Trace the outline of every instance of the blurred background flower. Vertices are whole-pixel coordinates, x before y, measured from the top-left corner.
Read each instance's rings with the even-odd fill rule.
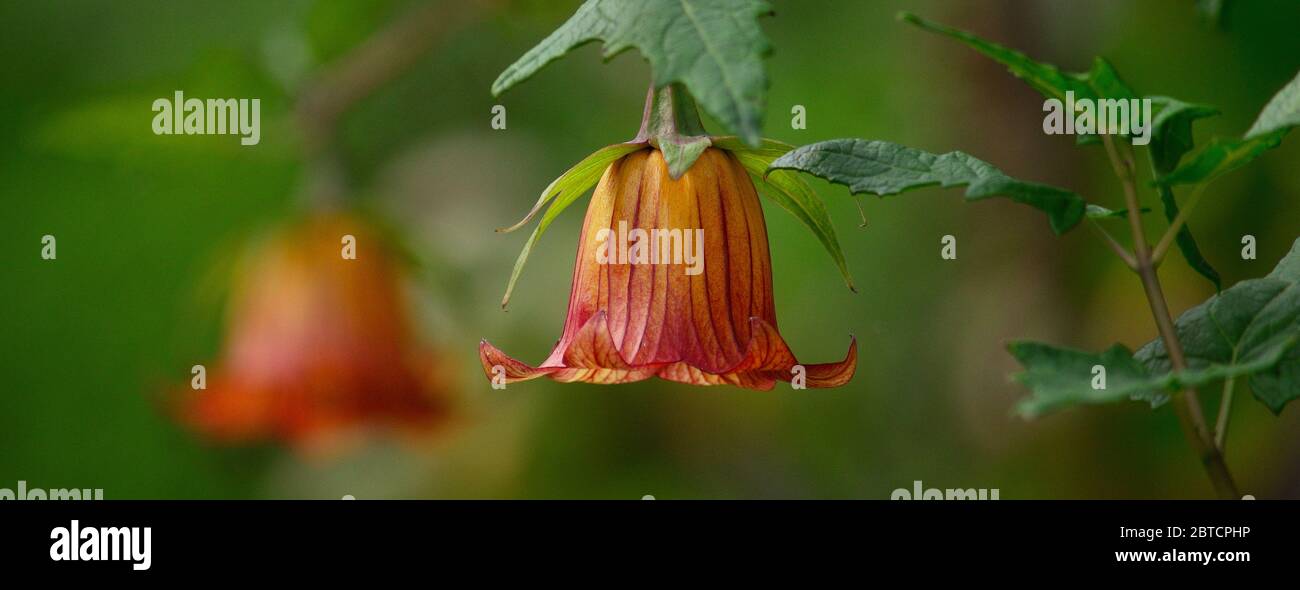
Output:
[[[838,272],[801,224],[778,208],[765,207],[781,334],[802,359],[842,358],[846,332],[872,343],[851,383],[833,390],[756,392],[649,381],[613,387],[540,381],[495,392],[484,381],[474,345],[486,333],[504,350],[548,350],[562,326],[573,258],[534,256],[506,314],[498,302],[523,236],[494,234],[535,201],[538,189],[595,147],[630,136],[640,116],[648,70],[633,51],[602,65],[598,46],[587,46],[502,97],[509,128],[493,131],[489,87],[499,72],[573,13],[578,1],[518,0],[493,3],[409,0],[232,0],[221,3],[64,0],[0,3],[0,264],[0,480],[50,487],[102,487],[107,497],[612,497],[881,497],[918,479],[933,487],[1000,488],[1002,498],[1202,497],[1207,487],[1171,413],[1134,404],[1073,411],[1028,424],[1008,414],[1023,390],[1005,379],[1017,366],[1001,346],[1007,338],[1032,338],[1099,350],[1116,340],[1136,348],[1155,334],[1140,287],[1085,231],[1054,239],[1035,211],[1000,201],[969,204],[940,190],[865,202],[869,224],[859,232],[855,205],[842,189],[820,183],[860,294],[843,290]],[[404,73],[360,99],[336,124],[334,158],[354,206],[391,220],[413,255],[410,327],[442,350],[463,390],[463,426],[434,449],[375,441],[324,467],[266,446],[213,449],[159,411],[154,393],[188,381],[191,365],[222,357],[224,324],[194,293],[219,257],[241,251],[236,236],[283,223],[297,210],[308,165],[298,138],[297,93],[322,67],[361,47],[378,31],[425,5],[451,11]],[[1197,125],[1199,138],[1242,133],[1267,99],[1300,70],[1300,2],[1272,0],[1233,3],[1226,31],[1207,26],[1188,0],[776,1],[776,15],[761,22],[773,45],[765,135],[796,145],[838,137],[881,138],[937,152],[962,149],[1018,177],[1069,187],[1107,206],[1120,201],[1105,155],[1041,133],[1042,98],[980,55],[894,21],[900,8],[971,30],[1072,71],[1086,70],[1094,55],[1106,55],[1138,91],[1216,105],[1224,114]],[[1228,283],[1265,274],[1296,238],[1299,142],[1290,137],[1277,151],[1215,183],[1191,221],[1202,248]],[[1260,497],[1300,497],[1300,412],[1290,408],[1278,419],[1257,403],[1238,404],[1228,458],[1243,489]],[[154,136],[150,103],[179,89],[188,96],[262,98],[262,143],[247,148],[228,137]],[[1180,263],[1161,269],[1171,306],[1179,310],[1204,300],[1213,288]],[[549,253],[575,250],[583,216],[574,210],[558,219],[540,245]],[[43,234],[58,236],[58,261],[38,257]],[[1257,261],[1237,256],[1244,233],[1260,241]],[[939,259],[940,237],[957,236],[958,260]],[[790,129],[792,105],[807,107],[807,130]]]
[[[449,421],[455,389],[455,373],[438,366],[441,357],[420,344],[412,331],[410,310],[402,286],[399,265],[385,241],[358,218],[340,214],[325,214],[298,222],[248,248],[237,268],[228,316],[226,342],[204,389],[179,393],[180,419],[213,440],[226,443],[270,439],[285,442],[308,454],[330,453],[350,436],[369,429],[397,431],[414,436],[426,435]],[[348,247],[357,253],[353,259],[343,256]]]

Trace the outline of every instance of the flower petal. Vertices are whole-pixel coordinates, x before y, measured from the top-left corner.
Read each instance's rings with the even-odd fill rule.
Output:
[[[812,388],[831,388],[840,386],[850,381],[856,372],[857,358],[857,339],[853,337],[848,351],[845,358],[837,363],[833,363],[806,365],[807,387]]]
[[[576,334],[564,351],[563,359],[565,368],[612,369],[630,369],[630,365],[624,360],[609,331],[606,311],[602,309],[595,313]]]
[[[557,371],[560,367],[534,368],[511,357],[492,345],[485,339],[480,341],[479,350],[480,359],[486,376],[490,380],[495,378],[494,368],[498,366],[502,367],[507,383],[531,380]]]

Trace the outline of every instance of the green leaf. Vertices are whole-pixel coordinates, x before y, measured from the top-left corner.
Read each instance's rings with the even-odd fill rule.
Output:
[[[1037,61],[1020,52],[981,38],[969,32],[936,23],[907,12],[899,13],[899,18],[925,30],[947,36],[962,42],[980,53],[1006,67],[1011,74],[1025,82],[1046,97],[1065,101],[1069,92],[1073,92],[1076,99],[1094,99],[1102,98],[1125,99],[1135,98],[1136,94],[1122,81],[1114,67],[1103,58],[1096,58],[1089,72],[1077,73],[1064,72],[1054,65]]]
[[[1288,130],[1293,127],[1300,124],[1300,73],[1295,78],[1285,86],[1269,101],[1245,136],[1247,140],[1271,134],[1280,130]]]
[[[533,247],[555,218],[596,183],[611,164],[626,155],[647,147],[639,144],[615,144],[601,149],[585,158],[552,182],[542,193],[535,205],[525,217],[515,225],[496,230],[500,232],[511,232],[528,223],[547,203],[551,202],[541,220],[528,239],[515,262],[502,302],[502,308],[507,306],[516,283],[524,267]]]
[[[1188,103],[1164,96],[1150,96],[1154,111],[1152,135],[1150,147],[1152,159],[1156,169],[1162,175],[1175,169],[1183,156],[1194,148],[1193,123],[1197,120],[1217,115],[1221,112],[1210,106]]]
[[[1120,78],[1117,70],[1105,59],[1101,57],[1096,57],[1090,70],[1086,73],[1072,74],[1076,79],[1087,85],[1091,92],[1090,98],[1103,98],[1127,100],[1137,98],[1137,94]]]
[[[1119,343],[1098,355],[1034,342],[1015,342],[1008,348],[1026,370],[1014,377],[1031,389],[1031,396],[1020,402],[1016,410],[1024,417],[1035,417],[1075,404],[1112,402],[1132,398],[1160,405],[1173,393],[1227,379],[1247,377],[1256,397],[1276,413],[1300,394],[1300,286],[1300,240],[1296,241],[1291,251],[1266,278],[1243,281],[1182,314],[1175,326],[1189,366],[1186,370],[1173,372],[1162,340],[1156,339],[1132,355]],[[1100,365],[1106,369],[1105,388],[1095,390],[1093,368]]]
[[[756,149],[750,148],[735,137],[714,138],[713,146],[732,152],[758,185],[766,188],[763,193],[805,225],[817,237],[833,260],[850,290],[856,291],[832,222],[823,202],[814,190],[797,174],[787,171],[777,171],[764,176],[772,162],[795,147],[770,139],[764,139],[760,147]]]
[[[1218,114],[1218,110],[1207,106],[1187,103],[1168,97],[1150,97],[1156,110],[1152,126],[1151,142],[1149,146],[1153,175],[1158,178],[1174,170],[1184,155],[1195,147],[1192,125],[1196,120]],[[1201,252],[1191,232],[1189,225],[1184,223],[1175,238],[1175,242],[1187,263],[1197,272],[1214,284],[1216,291],[1221,290],[1221,277]],[[1156,184],[1156,189],[1162,204],[1167,221],[1171,223],[1178,217],[1179,209],[1172,188],[1166,185]]]
[[[1300,282],[1300,240],[1292,245],[1291,251],[1281,259],[1267,277],[1292,282]]]
[[[1264,153],[1280,145],[1284,130],[1252,139],[1217,138],[1188,161],[1172,172],[1158,179],[1157,183],[1169,186],[1200,183],[1213,180],[1254,160]]]
[[[1118,343],[1100,354],[1096,354],[1027,341],[1010,343],[1008,350],[1026,370],[1012,377],[1030,389],[1033,394],[1016,405],[1016,412],[1028,420],[1072,405],[1111,403],[1145,395],[1162,386],[1160,379],[1152,377],[1144,366],[1135,360],[1127,348]],[[1099,366],[1105,369],[1105,388],[1094,388],[1094,368]]]
[[[1007,68],[1009,72],[1026,83],[1047,98],[1066,101],[1069,94],[1073,93],[1074,99],[1132,99],[1138,96],[1120,77],[1116,69],[1104,58],[1096,57],[1089,71],[1076,73],[1062,71],[1057,66],[1037,61],[1020,52],[981,38],[971,33],[936,23],[907,12],[899,13],[899,18],[920,28],[958,40],[982,54]],[[1101,137],[1091,134],[1078,134],[1075,141],[1079,144],[1090,144],[1099,142]]]
[[[1092,94],[1086,97],[1095,100],[1107,99],[1126,100],[1137,98],[1136,93],[1126,84],[1121,80],[1116,69],[1104,58],[1096,57],[1092,67],[1087,73],[1071,74],[1088,86]],[[1100,136],[1096,134],[1077,134],[1076,143],[1080,145],[1096,144],[1102,141]]]
[[[955,151],[940,155],[888,142],[857,139],[838,139],[802,146],[783,155],[772,163],[768,170],[786,169],[802,171],[848,187],[853,194],[868,193],[883,196],[897,194],[911,189],[934,185],[945,187],[966,186],[966,200],[973,201],[995,196],[1003,196],[1046,212],[1053,232],[1061,234],[1078,224],[1085,214],[1085,202],[1079,195],[1064,189],[1013,179],[992,166],[967,154]]]
[[[1290,252],[1267,277],[1241,282],[1184,313],[1176,322],[1177,333],[1189,366],[1188,370],[1176,374],[1175,387],[1197,387],[1218,379],[1247,376],[1256,397],[1274,412],[1280,412],[1285,404],[1300,395],[1300,351],[1295,350],[1300,338],[1300,240],[1296,241]],[[1170,363],[1163,341],[1157,339],[1141,348],[1134,357],[1155,374],[1169,371]]]
[[[567,22],[504,71],[493,84],[492,93],[498,96],[577,46],[596,40],[604,41],[604,55],[607,59],[634,47],[650,62],[656,88],[675,82],[683,83],[708,113],[753,146],[759,146],[768,82],[762,58],[770,52],[770,44],[758,25],[757,17],[772,13],[770,5],[762,0],[587,0]]]
[[[1281,144],[1283,136],[1292,128],[1300,124],[1300,73],[1285,86],[1268,102],[1255,122],[1241,139],[1217,139],[1189,160],[1170,173],[1158,179],[1158,183],[1166,185],[1191,184],[1213,180],[1254,160],[1267,151]]]
[[[962,42],[993,60],[1003,65],[1015,76],[1024,81],[1044,96],[1064,101],[1067,92],[1074,91],[1076,98],[1093,97],[1093,90],[1080,75],[1065,73],[1055,66],[1035,61],[1022,53],[983,39],[968,32],[946,26],[903,11],[898,15],[900,19],[926,30],[947,36]]]

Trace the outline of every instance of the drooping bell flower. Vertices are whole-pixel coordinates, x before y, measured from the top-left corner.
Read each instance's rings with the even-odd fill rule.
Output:
[[[420,435],[445,422],[450,409],[448,388],[435,378],[434,356],[416,343],[402,290],[400,269],[379,234],[355,217],[337,214],[316,216],[273,236],[249,251],[238,270],[227,315],[227,331],[224,348],[206,379],[206,389],[180,393],[180,416],[188,425],[217,442],[281,441],[308,453],[331,449],[344,437],[371,429]]]
[[[562,336],[548,358],[535,368],[510,357],[484,340],[480,344],[480,358],[488,378],[513,382],[545,376],[560,382],[625,383],[655,377],[696,385],[728,384],[751,389],[771,389],[778,379],[809,387],[836,387],[849,381],[856,370],[856,340],[851,340],[847,356],[838,363],[800,365],[778,331],[766,227],[755,184],[736,153],[710,146],[729,143],[679,133],[683,105],[688,97],[669,88],[647,97],[647,115],[636,141],[609,147],[593,156],[614,157],[596,187],[584,220]],[[673,174],[666,153],[675,150],[697,151],[679,174]],[[574,198],[572,189],[556,199]],[[574,169],[592,165],[592,157]],[[549,210],[541,226],[554,217]]]

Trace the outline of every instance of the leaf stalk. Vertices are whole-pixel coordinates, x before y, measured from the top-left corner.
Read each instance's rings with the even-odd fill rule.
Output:
[[[1099,223],[1095,219],[1089,218],[1089,225],[1094,228],[1112,250],[1131,270],[1138,271],[1138,261],[1127,249],[1116,240],[1117,239]]]

